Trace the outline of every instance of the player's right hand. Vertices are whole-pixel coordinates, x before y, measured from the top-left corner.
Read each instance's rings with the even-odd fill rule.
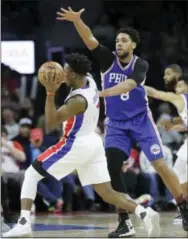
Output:
[[[77,12],[72,10],[71,7],[68,7],[68,10],[67,10],[63,8],[61,8],[61,12],[57,12],[57,18],[55,19],[60,20],[66,20],[71,22],[75,22],[79,20],[81,16],[81,15],[85,10],[84,8],[78,11]]]

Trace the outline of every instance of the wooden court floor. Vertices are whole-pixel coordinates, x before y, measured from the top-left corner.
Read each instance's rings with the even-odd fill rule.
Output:
[[[50,215],[36,216],[32,219],[33,221],[33,237],[38,238],[48,238],[52,237],[53,238],[57,237],[61,238],[65,237],[84,238],[92,237],[90,238],[103,238],[107,237],[107,234],[115,228],[117,224],[117,214],[97,213],[90,214],[85,213],[81,214],[57,215]],[[161,232],[162,230],[161,238],[167,238],[165,237],[176,238],[188,238],[188,233],[183,230],[181,225],[173,225],[172,219],[176,213],[160,213],[161,219],[160,223],[161,225]],[[131,218],[135,227],[136,233],[136,237],[147,238],[147,234],[145,230],[142,222],[134,215],[132,215]]]

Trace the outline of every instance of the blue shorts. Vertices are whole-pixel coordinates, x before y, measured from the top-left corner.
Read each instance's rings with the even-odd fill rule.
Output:
[[[149,161],[152,161],[163,157],[163,153],[162,142],[158,131],[153,119],[151,112],[147,111],[136,116],[130,120],[124,121],[119,121],[107,119],[106,123],[105,142],[105,148],[117,148],[125,152],[129,157],[131,149],[131,139],[135,140],[139,145],[145,154]]]

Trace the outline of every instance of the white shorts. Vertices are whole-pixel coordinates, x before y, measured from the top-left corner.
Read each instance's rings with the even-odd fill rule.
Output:
[[[174,170],[177,175],[179,179],[181,184],[188,182],[188,148],[187,150],[188,144],[188,140],[186,139],[183,145],[182,145],[177,153],[178,158],[177,159],[174,165]]]
[[[42,167],[50,174],[59,180],[61,179],[75,170],[77,171],[80,181],[83,186],[93,184],[98,184],[111,181],[110,178],[107,166],[107,163],[104,148],[101,137],[95,133],[94,133],[89,136],[85,136],[73,139],[62,138],[57,144],[51,147],[39,156],[38,159],[42,164]]]

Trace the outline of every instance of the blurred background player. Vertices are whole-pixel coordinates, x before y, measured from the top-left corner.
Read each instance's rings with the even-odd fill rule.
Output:
[[[91,63],[86,56],[76,53],[67,56],[65,60],[64,73],[65,78],[64,82],[72,88],[70,93],[65,101],[64,105],[57,110],[55,104],[55,95],[62,82],[58,83],[59,75],[55,66],[51,63],[45,68],[42,66],[38,73],[42,75],[43,82],[40,78],[46,90],[47,98],[46,96],[45,114],[48,127],[53,128],[64,122],[64,135],[57,144],[47,149],[44,153],[40,154],[33,164],[26,171],[21,194],[21,215],[15,227],[3,235],[5,237],[18,237],[32,234],[30,219],[31,208],[37,192],[37,184],[43,178],[51,175],[59,180],[69,174],[76,169],[80,179],[82,186],[93,184],[94,189],[104,201],[134,213],[143,221],[148,232],[149,237],[160,236],[159,214],[154,211],[150,208],[145,208],[137,204],[131,199],[127,195],[114,191],[111,186],[103,144],[101,138],[95,131],[98,122],[99,114],[99,94],[96,85],[92,76],[88,73],[91,69]]]
[[[168,90],[175,90],[176,85],[180,77],[182,76],[183,72],[180,66],[176,64],[172,64],[168,66],[165,69],[164,74],[164,78],[163,76],[165,84],[165,85]]]
[[[102,82],[104,90],[100,94],[101,97],[105,97],[106,114],[107,118],[106,123],[106,128],[105,145],[109,171],[114,189],[121,191],[125,191],[121,179],[117,182],[118,174],[120,178],[120,169],[124,160],[129,156],[131,148],[131,138],[140,144],[140,146],[163,181],[175,198],[182,214],[184,219],[183,224],[184,229],[187,230],[188,219],[186,212],[187,203],[183,196],[183,193],[178,179],[176,175],[165,163],[161,141],[159,134],[152,117],[148,104],[147,98],[143,86],[145,82],[148,69],[148,63],[132,53],[139,43],[140,39],[139,33],[135,29],[131,28],[120,29],[116,35],[116,51],[112,53],[107,47],[101,45],[93,35],[91,31],[80,18],[85,9],[75,12],[69,6],[68,10],[61,8],[61,12],[57,13],[59,20],[66,20],[73,23],[77,31],[88,48],[99,62],[102,73]],[[118,228],[108,236],[111,237],[125,237],[136,234],[133,228],[128,226],[131,223],[126,212],[120,215],[120,222]]]
[[[180,117],[173,118],[169,121],[163,122],[163,126],[167,128],[168,130],[187,131],[188,123],[188,75],[184,75],[179,78],[175,89],[177,93],[166,92],[160,91],[155,89],[151,87],[145,86],[148,96],[161,100],[172,103],[175,106]],[[186,139],[177,154],[178,157],[176,161],[174,166],[174,170],[178,176],[181,184],[182,190],[187,201],[188,201],[188,161],[187,157],[188,153],[187,148],[188,143]],[[183,206],[179,207],[181,214],[183,222],[184,228],[186,230],[188,230],[187,219],[188,221],[188,209]],[[183,214],[182,211],[186,211]]]

